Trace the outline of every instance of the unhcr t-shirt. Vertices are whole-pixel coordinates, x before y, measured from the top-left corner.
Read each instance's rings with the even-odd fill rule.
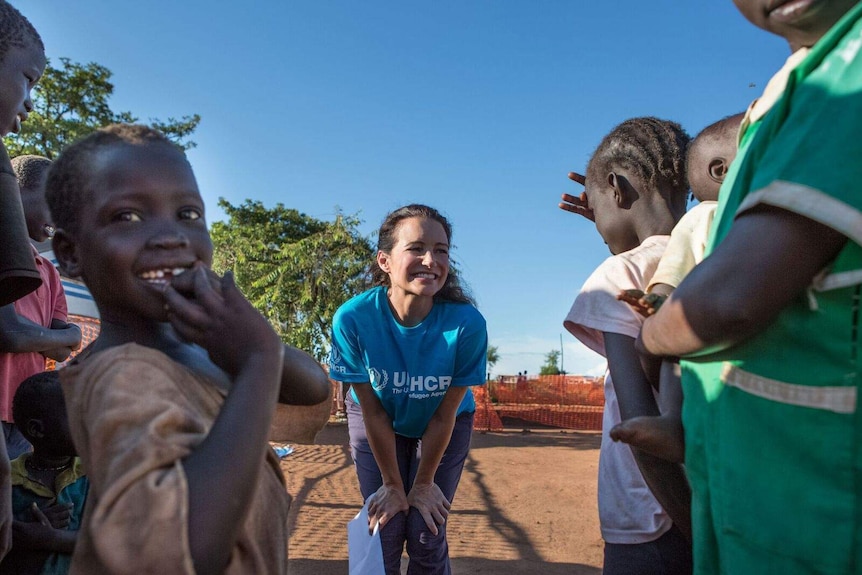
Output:
[[[388,304],[385,287],[377,287],[356,296],[341,306],[334,316],[330,372],[330,378],[347,383],[370,384],[392,421],[394,432],[403,436],[420,439],[449,386],[461,387],[485,384],[486,374],[487,333],[485,320],[475,307],[467,303],[435,302],[428,316],[418,326],[406,327],[397,322]],[[458,410],[458,414],[476,410],[472,394],[469,389]]]

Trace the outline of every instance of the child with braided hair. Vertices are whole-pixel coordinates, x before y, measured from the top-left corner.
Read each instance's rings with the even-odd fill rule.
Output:
[[[686,514],[677,512],[679,501],[687,500],[687,488],[681,466],[658,460],[611,440],[607,432],[623,419],[659,413],[651,382],[656,380],[652,366],[643,366],[634,344],[644,318],[615,296],[623,289],[645,289],[667,245],[669,234],[684,212],[688,190],[684,172],[685,149],[690,138],[678,124],[652,117],[629,119],[613,129],[602,141],[588,164],[586,175],[573,174],[569,177],[584,184],[585,190],[581,197],[564,196],[562,208],[591,218],[612,254],[586,281],[563,324],[581,342],[607,358],[609,371],[605,379],[605,405],[599,467],[599,516],[605,546],[604,573],[608,575],[666,573],[691,573],[691,551],[685,536],[688,526]]]

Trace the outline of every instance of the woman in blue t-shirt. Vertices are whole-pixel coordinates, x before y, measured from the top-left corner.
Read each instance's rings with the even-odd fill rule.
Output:
[[[423,205],[408,205],[388,214],[378,232],[378,253],[372,268],[373,288],[350,299],[334,316],[330,377],[353,386],[346,400],[351,449],[363,497],[368,501],[369,521],[379,523],[387,575],[400,574],[400,559],[406,541],[411,574],[451,574],[445,524],[469,448],[475,404],[469,386],[485,384],[487,341],[486,322],[462,289],[449,260],[451,225],[437,210]]]

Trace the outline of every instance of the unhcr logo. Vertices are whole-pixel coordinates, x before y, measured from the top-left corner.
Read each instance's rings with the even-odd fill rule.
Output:
[[[435,376],[431,375],[425,376],[411,376],[407,371],[402,371],[394,373],[394,386],[397,388],[407,389],[411,392],[428,392],[445,391],[450,385],[452,380],[452,376]]]
[[[381,391],[386,388],[389,379],[388,374],[384,369],[382,373],[373,367],[369,367],[368,370],[370,382],[372,386],[375,391]]]

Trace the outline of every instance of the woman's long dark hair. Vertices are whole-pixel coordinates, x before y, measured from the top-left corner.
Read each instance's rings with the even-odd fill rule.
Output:
[[[452,227],[446,218],[435,209],[421,204],[411,204],[392,211],[385,218],[378,231],[378,241],[377,250],[390,255],[397,238],[397,228],[403,220],[415,217],[425,218],[439,222],[443,227],[448,241],[451,246]],[[434,301],[446,301],[475,304],[474,300],[461,285],[457,270],[454,265],[450,265],[449,273],[443,287],[434,296]],[[375,260],[371,267],[372,286],[390,286],[390,279],[388,274],[381,269]]]

